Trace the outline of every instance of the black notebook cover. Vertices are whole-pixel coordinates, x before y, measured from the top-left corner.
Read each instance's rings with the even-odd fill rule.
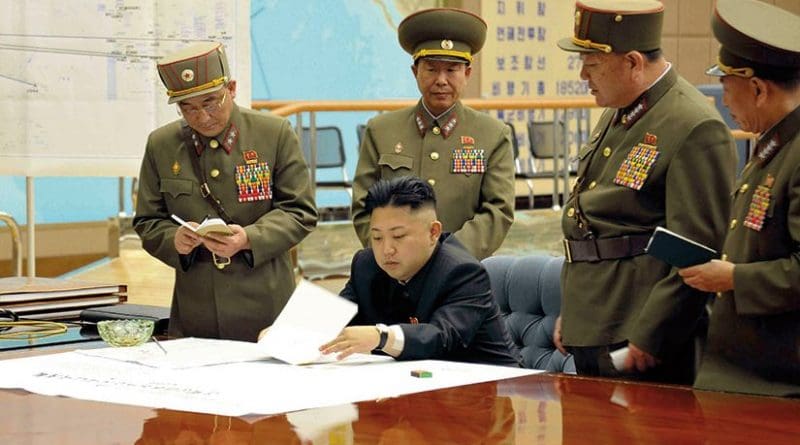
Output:
[[[165,307],[134,304],[118,304],[118,305],[94,307],[81,311],[80,316],[81,321],[95,323],[105,320],[124,319],[149,319],[155,321],[155,326],[154,333],[158,335],[167,333],[170,309]]]
[[[657,227],[652,236],[646,248],[647,253],[675,267],[683,268],[705,263],[719,257],[718,253],[713,249],[662,227]]]

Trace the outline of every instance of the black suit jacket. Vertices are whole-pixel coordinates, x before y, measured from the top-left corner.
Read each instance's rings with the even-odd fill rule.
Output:
[[[380,323],[401,325],[404,335],[404,348],[397,360],[436,359],[520,366],[497,304],[493,298],[488,275],[481,263],[470,254],[458,240],[446,234],[441,237],[432,256],[419,272],[405,285],[387,275],[376,262],[371,247],[356,253],[352,262],[350,279],[340,295],[358,304],[358,312],[350,325],[367,325]]]

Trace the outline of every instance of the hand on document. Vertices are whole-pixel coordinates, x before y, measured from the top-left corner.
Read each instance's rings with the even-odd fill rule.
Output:
[[[363,353],[368,354],[378,346],[379,342],[379,333],[375,326],[352,326],[344,329],[336,338],[319,348],[322,354],[327,354],[338,353],[337,359],[341,360],[355,353]]]

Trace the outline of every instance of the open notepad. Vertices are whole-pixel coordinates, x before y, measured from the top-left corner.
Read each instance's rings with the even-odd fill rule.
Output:
[[[181,218],[173,214],[171,218],[181,225],[202,236],[204,236],[210,233],[215,233],[223,235],[233,235],[233,232],[227,224],[220,218],[208,218],[201,223],[198,227],[193,227]]]
[[[718,253],[713,249],[669,230],[663,227],[657,227],[654,232],[646,248],[647,253],[675,267],[683,268],[705,263],[719,257]]]

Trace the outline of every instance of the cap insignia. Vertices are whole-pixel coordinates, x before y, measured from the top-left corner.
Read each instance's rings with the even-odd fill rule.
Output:
[[[193,81],[195,77],[195,74],[193,70],[189,69],[184,69],[181,73],[181,77],[183,81],[188,83]]]
[[[450,50],[453,49],[453,44],[452,40],[446,39],[441,41],[441,48],[446,50]]]

